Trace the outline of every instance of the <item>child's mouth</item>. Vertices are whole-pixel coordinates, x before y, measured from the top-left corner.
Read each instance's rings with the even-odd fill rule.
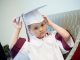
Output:
[[[40,34],[38,38],[40,39],[44,37],[45,36],[45,32],[44,32],[40,33]]]

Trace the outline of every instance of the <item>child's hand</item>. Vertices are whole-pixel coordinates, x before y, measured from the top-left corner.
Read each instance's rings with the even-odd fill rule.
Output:
[[[17,22],[15,18],[13,21],[13,24],[16,29],[21,30],[22,26],[22,21],[20,21],[20,16],[18,21]]]
[[[43,16],[44,20],[46,20],[48,25],[51,26],[53,22],[46,16]]]
[[[45,16],[44,15],[44,19],[47,20],[48,24],[49,25],[55,30],[63,37],[65,41],[69,40],[70,35],[65,29],[54,23]]]

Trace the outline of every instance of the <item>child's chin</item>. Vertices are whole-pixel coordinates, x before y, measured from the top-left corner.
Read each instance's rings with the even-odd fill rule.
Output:
[[[41,37],[39,37],[37,38],[41,39],[45,36]]]
[[[41,39],[46,35],[41,35],[43,36],[40,36],[37,38]]]

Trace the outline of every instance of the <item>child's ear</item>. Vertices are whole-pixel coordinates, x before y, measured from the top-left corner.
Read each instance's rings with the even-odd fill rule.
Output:
[[[30,32],[32,32],[30,28],[29,31]]]

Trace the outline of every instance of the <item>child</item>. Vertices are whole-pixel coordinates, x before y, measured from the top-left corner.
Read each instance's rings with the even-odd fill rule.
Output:
[[[62,42],[56,39],[55,36],[56,32],[57,32],[61,35],[64,40],[64,42],[68,43],[68,44],[71,48],[74,44],[72,40],[69,38],[71,38],[69,33],[63,28],[57,25],[50,20],[49,21],[48,17],[44,16],[39,13],[38,9],[33,9],[35,10],[31,11],[30,12],[23,15],[24,22],[27,29],[27,33],[28,39],[26,39],[25,43],[24,43],[18,53],[14,58],[14,60],[64,60],[63,55],[62,57],[62,52],[63,54],[68,52],[68,51],[64,49]],[[12,48],[16,43],[19,37],[19,34],[21,30],[22,26],[22,21],[20,21],[20,16],[18,22],[17,22],[15,18],[13,22],[13,23],[15,27],[15,31],[12,39],[12,44],[11,42],[10,48]],[[49,32],[47,32],[47,25],[51,26],[55,31]]]

